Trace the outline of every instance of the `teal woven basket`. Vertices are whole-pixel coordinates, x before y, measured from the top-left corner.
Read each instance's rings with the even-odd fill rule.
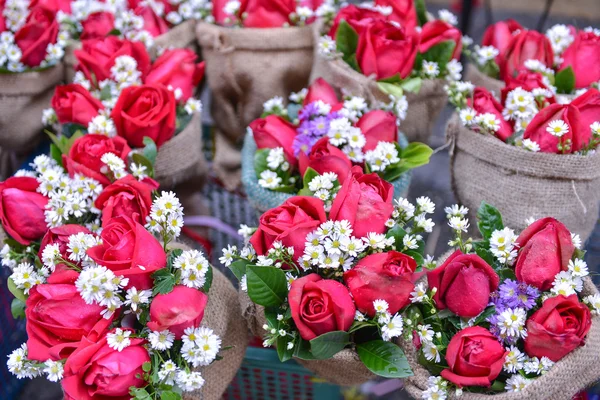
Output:
[[[252,134],[247,133],[245,137],[242,152],[242,167],[241,176],[249,202],[259,213],[263,213],[268,210],[278,206],[294,195],[285,193],[271,191],[262,187],[258,183],[258,179],[254,167],[254,156],[257,150],[256,144],[253,138]],[[408,171],[395,181],[391,182],[394,187],[395,198],[406,196],[410,184],[412,173]],[[399,143],[402,147],[406,147],[408,142],[404,135],[399,131]]]
[[[310,372],[291,359],[283,364],[279,360],[275,350],[252,347],[248,347],[241,367],[225,393],[222,399],[233,400],[255,400],[259,399],[266,400],[317,400],[321,399],[334,400],[341,399],[340,387],[326,382],[316,377]]]

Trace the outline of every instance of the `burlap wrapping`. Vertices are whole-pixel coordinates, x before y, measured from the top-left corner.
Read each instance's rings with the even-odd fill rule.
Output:
[[[485,88],[489,91],[494,93],[498,96],[500,96],[501,92],[505,85],[503,81],[498,79],[492,78],[481,72],[473,63],[469,63],[466,70],[465,76],[465,80],[469,81],[476,86]]]
[[[346,386],[358,385],[377,377],[365,367],[354,350],[349,349],[345,349],[335,354],[331,359],[323,360],[303,360],[295,358],[296,361],[319,377],[337,385]],[[253,303],[250,299],[246,292],[239,290],[239,299],[242,315],[246,321],[248,327],[253,335],[262,338],[266,333],[262,327],[266,322],[264,312],[264,308]]]
[[[159,182],[161,186],[170,187],[194,177],[205,176],[209,170],[202,150],[202,131],[201,118],[199,113],[194,113],[192,118],[183,130],[161,146],[156,157],[155,170],[155,177]]]
[[[241,160],[239,149],[247,125],[262,114],[264,101],[276,96],[286,97],[292,92],[298,91],[307,85],[312,63],[313,45],[310,27],[295,27],[262,29],[258,28],[228,28],[200,22],[197,26],[196,33],[206,65],[206,79],[212,93],[211,113],[216,127],[216,153],[213,168],[228,189],[239,186],[239,172]]]
[[[506,144],[496,138],[477,133],[463,127],[455,113],[449,122],[446,130],[447,140],[451,142],[450,157],[451,180],[454,193],[458,202],[468,207],[471,211],[471,221],[483,200],[498,208],[502,214],[505,225],[517,230],[523,230],[527,225],[525,220],[531,217],[536,219],[551,216],[563,222],[571,231],[579,234],[584,242],[589,237],[598,220],[600,195],[600,153],[586,156],[543,153],[532,153],[520,148]]]
[[[25,153],[22,155],[6,149],[0,147],[0,181],[3,181],[12,176],[18,169],[20,165],[24,162],[26,157]]]
[[[196,51],[198,47],[196,41],[195,29],[196,21],[194,20],[188,20],[172,28],[167,32],[154,38],[154,49],[185,48],[189,48]]]
[[[63,58],[64,72],[65,77],[64,79],[67,84],[72,83],[75,73],[75,68],[78,63],[78,61],[75,56],[74,51],[81,48],[81,41],[76,41],[70,40],[64,50],[65,53]]]
[[[0,146],[4,149],[14,151],[21,151],[28,150],[34,147],[42,136],[43,126],[41,120],[43,110],[50,107],[50,103],[56,85],[60,84],[63,79],[64,69],[62,63],[44,70],[19,73],[8,73],[0,74]]]
[[[591,385],[600,378],[600,370],[597,366],[600,362],[600,316],[595,315],[592,319],[592,326],[587,336],[585,345],[575,350],[558,362],[545,374],[535,379],[523,391],[514,393],[502,393],[490,395],[464,392],[458,399],[463,400],[520,400],[524,399],[533,400],[570,400],[576,393]],[[405,388],[414,399],[421,399],[422,392],[427,389],[427,380],[430,375],[428,371],[418,363],[418,356],[417,351],[412,342],[402,340],[401,345],[413,370],[414,376],[405,379]],[[584,286],[581,296],[595,295],[599,292],[588,276],[584,281]],[[455,394],[451,390],[448,399],[456,399]]]

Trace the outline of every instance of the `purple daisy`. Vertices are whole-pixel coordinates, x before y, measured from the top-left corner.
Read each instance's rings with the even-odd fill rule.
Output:
[[[292,147],[295,155],[297,158],[301,152],[308,154],[318,139],[310,135],[304,134],[300,134],[295,137]]]

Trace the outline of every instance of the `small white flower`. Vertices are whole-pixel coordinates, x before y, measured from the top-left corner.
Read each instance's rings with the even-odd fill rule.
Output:
[[[276,96],[272,98],[263,103],[263,109],[265,113],[279,113],[283,110],[285,109],[284,102],[283,98],[279,96]]]
[[[525,354],[520,351],[516,346],[512,346],[507,349],[508,353],[505,358],[504,366],[503,367],[505,371],[511,373],[515,373],[523,368],[525,358]]]
[[[260,178],[258,182],[260,186],[269,189],[273,189],[278,188],[282,181],[282,179],[274,172],[269,170],[265,170],[260,174]]]
[[[138,288],[132,287],[127,290],[126,296],[125,305],[130,305],[132,310],[135,312],[137,311],[139,305],[143,304],[147,304],[149,303],[152,292],[151,290],[142,290],[138,291]]]
[[[427,295],[425,285],[422,281],[416,285],[415,286],[414,291],[409,295],[411,295],[410,299],[412,303],[422,303],[425,298],[427,298]]]
[[[524,149],[525,149],[532,152],[538,152],[540,151],[540,147],[539,144],[534,141],[530,139],[523,139],[522,144]]]
[[[582,242],[580,236],[577,234],[571,233],[571,236],[572,242],[575,248],[580,249],[582,248]]]
[[[418,325],[417,328],[417,333],[421,341],[421,342],[426,343],[432,342],[433,340],[434,333],[435,333],[429,324],[424,324],[426,325]]]
[[[438,76],[440,71],[437,63],[432,61],[425,61],[424,59],[423,64],[423,70],[426,76],[430,78],[434,78]]]
[[[568,269],[569,272],[571,272],[572,276],[577,277],[584,277],[588,275],[589,275],[588,267],[586,262],[580,259],[576,259],[574,260],[569,260]]]
[[[526,388],[531,382],[531,380],[526,378],[519,374],[515,374],[510,377],[506,382],[505,389],[508,392],[520,392]]]
[[[477,60],[481,66],[485,65],[488,61],[494,60],[499,54],[499,50],[496,48],[492,46],[484,46],[482,47],[476,48],[477,58]]]
[[[286,161],[284,153],[284,149],[282,147],[278,147],[276,148],[270,149],[266,160],[267,161],[267,165],[270,169],[275,170],[279,167]]]
[[[164,351],[170,349],[173,345],[175,339],[175,335],[168,330],[157,332],[159,331],[153,331],[148,334],[148,339],[152,348],[159,351]]]
[[[240,1],[236,0],[229,0],[227,2],[223,8],[224,13],[228,15],[236,15],[239,10],[241,5]]]
[[[47,374],[47,379],[52,382],[57,382],[63,379],[64,368],[63,364],[59,361],[55,361],[48,359],[44,364],[43,372]]]
[[[411,249],[417,249],[419,246],[418,242],[420,239],[419,235],[415,235],[407,234],[403,237],[403,244],[406,248]]]
[[[458,21],[456,16],[453,13],[446,9],[441,9],[443,10],[438,11],[438,15],[439,19],[451,25],[457,25]]]
[[[167,360],[167,361],[163,363],[159,371],[158,372],[158,376],[161,381],[165,384],[169,385],[173,385],[175,382],[176,375],[178,371],[177,365],[171,360]]]
[[[421,196],[416,199],[416,202],[419,208],[420,212],[429,214],[433,214],[435,211],[435,205],[431,200],[430,198],[425,196]]]
[[[131,345],[131,341],[129,338],[132,332],[128,330],[124,330],[120,328],[116,328],[114,332],[107,334],[107,343],[109,347],[119,352]]]
[[[359,322],[362,322],[366,320],[366,319],[365,315],[360,312],[361,311],[356,310],[354,319]]]
[[[428,361],[432,361],[436,363],[440,363],[441,357],[439,349],[431,342],[425,342],[423,345],[422,350],[425,357]]]
[[[547,132],[554,136],[555,136],[559,138],[561,137],[569,132],[569,126],[562,120],[554,120],[549,123],[547,128],[546,129]]]
[[[196,113],[201,113],[202,111],[202,106],[203,106],[201,101],[192,97],[190,97],[186,102],[184,108],[184,109],[188,115],[190,115]]]
[[[589,306],[592,312],[592,313],[597,315],[600,314],[600,297],[599,293],[594,295],[590,295],[584,298],[583,297],[583,302]]]
[[[382,313],[387,312],[387,311],[389,307],[388,303],[384,300],[382,299],[378,299],[373,302],[373,306],[376,312],[378,313]]]
[[[384,234],[379,234],[372,232],[371,232],[367,234],[367,236],[362,240],[366,243],[365,244],[374,249],[377,249],[384,250],[387,244],[386,242],[386,238]]]
[[[454,230],[458,232],[463,231],[463,232],[467,232],[470,225],[468,219],[454,216],[449,219],[448,225]]]
[[[470,108],[466,108],[461,110],[459,114],[460,119],[462,124],[467,127],[473,126],[476,122],[476,119],[477,113],[474,109]]]
[[[517,308],[511,309],[509,308],[501,313],[498,317],[498,325],[500,329],[502,335],[506,335],[508,337],[512,337],[523,338],[527,336],[527,332],[524,326],[526,321],[527,316],[526,311],[522,308]]]
[[[396,314],[385,324],[381,327],[382,337],[383,340],[388,341],[392,339],[401,335],[403,331],[403,320],[401,315]]]

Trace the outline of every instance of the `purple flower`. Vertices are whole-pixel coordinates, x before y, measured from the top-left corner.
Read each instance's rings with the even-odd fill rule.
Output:
[[[528,310],[534,307],[539,296],[539,292],[536,288],[523,283],[508,279],[499,286],[498,291],[501,300],[504,306],[510,308],[515,308],[519,307]]]
[[[312,116],[317,115],[319,115],[319,111],[317,106],[316,106],[315,102],[312,102],[303,107],[299,112],[298,117],[299,115],[299,119],[304,121],[309,120]]]
[[[318,116],[308,123],[310,127],[310,133],[314,136],[319,137],[319,138],[327,134],[329,129],[330,118],[327,116]]]
[[[305,152],[303,153],[308,154],[318,139],[308,134],[300,134],[295,137],[292,147],[294,151],[294,154],[297,158],[301,152]]]

